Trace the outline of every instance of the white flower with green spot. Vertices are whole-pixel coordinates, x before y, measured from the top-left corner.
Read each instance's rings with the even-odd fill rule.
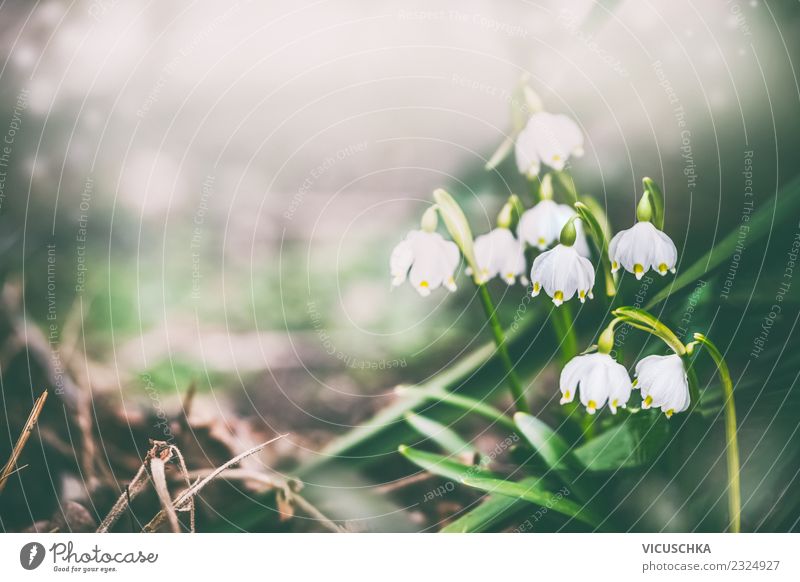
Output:
[[[668,235],[661,231],[649,221],[640,221],[630,229],[624,230],[616,234],[609,243],[609,255],[613,273],[622,268],[636,276],[637,280],[641,279],[648,270],[652,269],[663,276],[668,272],[674,273],[677,260],[677,250],[675,245]]]
[[[476,237],[474,244],[474,255],[478,271],[475,275],[475,281],[479,284],[485,283],[498,275],[509,285],[514,284],[517,277],[521,276],[526,270],[526,261],[521,243],[516,239],[508,228],[498,227],[486,234]],[[472,275],[472,270],[468,267],[467,274]]]
[[[598,352],[574,357],[563,369],[560,377],[561,405],[571,402],[579,392],[580,401],[590,415],[607,404],[612,414],[616,414],[618,408],[625,408],[632,392],[632,384],[626,368],[617,362],[607,353]]]
[[[532,115],[524,128],[517,137],[515,148],[516,161],[519,171],[530,179],[535,178],[539,173],[542,163],[558,171],[563,169],[570,156],[580,157],[583,153],[583,135],[577,124],[571,119],[565,115],[539,112]]]
[[[559,245],[537,256],[533,263],[530,276],[533,297],[538,296],[542,289],[552,298],[553,303],[557,306],[577,295],[582,304],[588,298],[593,298],[592,289],[594,285],[595,275],[594,267],[590,261],[578,253],[574,246]]]
[[[455,272],[460,262],[460,255],[458,247],[454,242],[445,240],[441,235],[433,231],[436,227],[436,214],[427,213],[423,218],[423,230],[410,232],[393,250],[390,260],[390,268],[392,279],[392,288],[401,285],[408,279],[421,296],[427,296],[442,285],[451,292],[456,290]]]
[[[517,230],[518,237],[530,245],[540,250],[544,250],[551,246],[553,242],[557,241],[560,233],[567,222],[576,215],[575,211],[571,206],[564,204],[559,204],[550,199],[544,199],[528,210],[524,212],[520,218]],[[586,258],[590,255],[589,247],[581,224],[576,224],[576,238],[575,245],[577,252]]]
[[[669,419],[673,414],[687,410],[690,404],[690,395],[687,374],[681,357],[675,354],[665,356],[653,355],[644,358],[636,364],[634,387],[640,389],[643,409],[660,408]]]

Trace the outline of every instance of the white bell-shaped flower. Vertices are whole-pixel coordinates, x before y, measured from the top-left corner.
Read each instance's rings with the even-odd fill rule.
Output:
[[[580,157],[583,153],[583,135],[577,124],[565,115],[541,112],[533,114],[524,129],[518,134],[515,146],[515,153],[516,161],[519,171],[531,179],[537,177],[542,163],[556,170],[562,170],[570,156]]]
[[[616,414],[618,408],[626,406],[632,390],[632,384],[627,371],[625,367],[615,361],[609,354],[597,352],[574,357],[562,370],[560,378],[561,404],[572,402],[578,391],[580,395],[580,402],[585,406],[588,413],[593,414],[607,403],[612,413]]]
[[[677,260],[677,249],[671,238],[648,221],[640,221],[631,228],[617,233],[609,243],[609,256],[612,266],[612,272],[618,271],[621,267],[635,275],[638,280],[642,278],[645,272],[651,269],[665,275],[668,271],[674,273]]]
[[[577,294],[582,303],[587,298],[593,298],[592,290],[595,278],[594,268],[590,261],[578,253],[575,247],[558,244],[557,246],[537,256],[533,263],[531,271],[532,295],[537,296],[542,289],[551,297],[555,305],[559,306]]]
[[[521,215],[517,229],[519,239],[540,250],[544,250],[551,246],[553,242],[558,240],[561,231],[567,222],[576,214],[573,208],[565,204],[559,204],[549,199],[544,199]],[[579,222],[576,226],[576,236],[575,247],[579,254],[585,257],[590,255],[589,247],[582,226]]]
[[[435,232],[417,231],[411,231],[402,242],[395,247],[390,257],[390,267],[393,287],[399,286],[408,279],[421,296],[426,296],[442,285],[450,291],[456,291],[455,272],[460,262],[460,256],[458,248],[454,242],[445,240],[441,235]]]
[[[523,249],[521,244],[507,228],[498,227],[486,234],[476,237],[474,244],[474,254],[478,272],[475,279],[479,284],[485,283],[495,276],[501,276],[509,286],[514,283],[517,277],[523,274],[526,268],[526,263]],[[471,269],[467,268],[466,273],[472,275]]]
[[[643,401],[642,409],[659,408],[669,417],[675,413],[687,410],[690,403],[690,395],[687,376],[683,362],[678,355],[673,354],[668,356],[652,355],[644,358],[636,364],[634,386],[640,389]]]

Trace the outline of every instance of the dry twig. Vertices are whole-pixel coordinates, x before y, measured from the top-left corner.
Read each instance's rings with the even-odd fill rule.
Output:
[[[124,513],[131,503],[144,489],[147,483],[148,474],[147,469],[150,460],[155,457],[160,455],[164,450],[168,450],[169,445],[161,441],[152,441],[152,446],[139,469],[125,491],[123,491],[113,506],[96,531],[99,533],[104,533],[108,532]]]
[[[0,474],[0,494],[4,489],[7,481],[11,474],[15,472],[15,467],[20,456],[34,428],[49,393],[45,390],[36,400],[22,431],[18,439],[6,464]]]
[[[285,433],[252,448],[238,455],[211,472],[205,477],[197,481],[175,499],[173,506],[176,511],[184,511],[193,500],[196,495],[207,485],[227,469],[243,460],[243,459],[260,451],[270,444],[286,436]],[[149,532],[156,531],[164,522],[168,518],[163,509],[145,526],[144,531]]]

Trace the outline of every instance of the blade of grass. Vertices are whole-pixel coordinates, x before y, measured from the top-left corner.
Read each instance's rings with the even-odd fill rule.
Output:
[[[575,491],[576,495],[582,499],[591,498],[576,480],[576,470],[580,465],[566,441],[559,435],[543,422],[534,416],[518,412],[514,417],[518,429],[545,462],[568,487]]]
[[[480,504],[440,530],[441,533],[478,533],[486,531],[511,516],[528,506],[528,502],[503,495],[492,495],[486,497]],[[538,478],[530,477],[518,482],[524,485],[531,485],[538,481]]]
[[[469,477],[462,480],[465,485],[493,494],[504,495],[512,498],[521,499],[578,520],[593,527],[598,527],[600,520],[586,508],[566,498],[541,487],[540,482],[528,483],[506,481],[499,479],[479,477]]]
[[[408,412],[405,416],[407,422],[418,432],[438,445],[446,452],[464,458],[469,458],[474,459],[479,457],[479,453],[477,449],[458,435],[455,431],[443,424],[420,415]]]
[[[453,458],[422,451],[404,445],[400,445],[397,450],[407,459],[421,468],[440,477],[460,483],[465,478],[472,476],[480,476],[490,478],[498,477],[498,475],[483,468],[479,465],[467,465],[452,459]]]
[[[749,223],[747,245],[751,245],[771,232],[776,225],[788,220],[794,220],[800,212],[800,175],[773,196],[772,203],[761,208],[752,215]],[[644,309],[648,310],[705,275],[733,255],[739,242],[740,230],[736,228],[688,268],[681,268],[680,273],[671,284],[663,289],[653,297]]]
[[[480,400],[466,396],[457,393],[403,386],[396,387],[396,392],[401,395],[421,396],[427,400],[444,403],[468,412],[478,414],[511,430],[515,430],[516,426],[511,418],[496,408]]]
[[[327,463],[332,461],[361,458],[356,455],[347,454],[366,443],[373,442],[386,431],[396,429],[406,412],[412,411],[427,401],[426,396],[414,396],[395,403],[381,411],[370,420],[333,441],[312,460],[301,466],[296,473],[299,478],[313,472]],[[442,373],[414,388],[421,391],[444,392],[460,385],[473,377],[477,371],[490,362],[499,359],[495,343],[489,342],[459,360]],[[537,309],[532,309],[526,317],[505,332],[508,340],[511,345],[525,337],[526,333],[532,329],[539,320],[541,312]],[[395,442],[392,448],[400,444]]]

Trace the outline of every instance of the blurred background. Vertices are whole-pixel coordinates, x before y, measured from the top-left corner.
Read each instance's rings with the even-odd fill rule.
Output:
[[[29,442],[25,464],[0,498],[0,523],[6,531],[67,520],[66,501],[79,502],[96,522],[119,492],[117,485],[131,479],[148,448],[147,438],[162,439],[167,425],[176,433],[192,385],[191,420],[181,436],[195,466],[212,466],[264,439],[289,434],[250,462],[284,477],[321,460],[319,451],[397,401],[395,385],[423,383],[490,339],[468,279],[461,274],[459,293],[420,298],[409,286],[389,290],[388,258],[392,248],[417,222],[435,187],[448,187],[467,211],[476,234],[487,231],[510,192],[532,202],[511,158],[491,173],[483,165],[511,130],[511,93],[524,74],[549,110],[574,117],[586,134],[586,154],[571,167],[578,188],[600,200],[616,230],[631,224],[643,175],[654,177],[666,192],[666,226],[686,267],[737,228],[797,175],[800,107],[796,66],[800,5],[795,1],[655,2],[628,1],[392,2],[321,1],[147,2],[37,0],[0,3],[0,274],[3,286],[0,359],[4,413],[0,419],[0,458],[6,458],[36,396],[47,387],[52,392],[38,433]],[[712,324],[740,383],[746,519],[749,529],[786,530],[797,528],[796,354],[786,347],[797,319],[797,287],[786,289],[782,312],[769,317],[789,265],[799,221],[771,211],[766,238],[744,237],[738,250],[659,312],[686,337]],[[436,529],[443,515],[474,501],[454,493],[447,507],[419,508],[420,493],[398,497],[379,489],[414,472],[397,457],[395,444],[353,457],[372,456],[370,467],[356,472],[347,460],[304,477],[309,495],[331,519],[360,531]],[[720,423],[707,438],[709,463],[684,463],[685,455],[702,455],[695,442],[678,464],[637,475],[633,507],[643,519],[620,518],[618,528],[656,530],[716,529],[725,500],[703,499],[709,511],[684,506],[696,486],[723,475]],[[282,520],[277,504],[233,483],[205,508],[209,528],[305,530],[317,528],[315,519]],[[537,363],[531,398],[546,416],[556,389],[559,349],[544,326],[525,345],[520,357]],[[509,323],[525,290],[500,284],[492,289]],[[601,315],[586,315],[580,345],[591,343]],[[749,356],[767,318],[770,331],[764,353]],[[496,437],[481,432],[489,448]]]

